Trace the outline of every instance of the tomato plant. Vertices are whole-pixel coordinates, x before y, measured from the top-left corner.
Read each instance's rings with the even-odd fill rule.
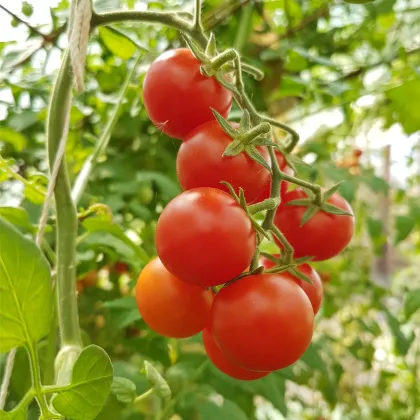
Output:
[[[279,169],[283,172],[288,175],[293,175],[293,171],[288,165],[283,154],[280,151],[276,150],[275,155]],[[270,197],[271,189],[271,177],[267,184],[266,184],[262,194],[260,195],[260,199],[262,200]],[[282,181],[280,185],[280,193],[282,197],[287,192],[290,187],[290,183],[286,181]]]
[[[228,188],[220,182],[224,181],[230,183],[238,193],[239,187],[244,189],[245,197],[250,204],[263,195],[262,190],[271,183],[269,171],[242,152],[235,156],[222,156],[227,146],[231,143],[232,139],[226,134],[217,121],[210,121],[200,126],[188,134],[181,146],[177,156],[177,174],[181,185],[184,190],[200,187],[213,187],[229,192]],[[261,147],[258,151],[268,163],[270,159],[266,148]]]
[[[233,378],[241,380],[253,380],[261,378],[268,375],[271,372],[261,372],[253,371],[242,368],[235,364],[230,361],[222,352],[216,343],[213,337],[211,330],[208,327],[203,330],[202,337],[205,350],[207,355],[214,365],[221,371],[227,375]]]
[[[323,287],[320,275],[308,264],[303,264],[297,267],[297,269],[306,276],[312,283],[312,284],[300,279],[288,272],[282,273],[282,276],[289,278],[297,283],[304,291],[308,297],[311,302],[315,315],[317,314],[320,308],[322,302],[323,294]],[[267,269],[271,268],[275,265],[272,261],[265,257],[260,257],[260,265],[264,266]]]
[[[289,366],[301,357],[309,345],[312,337],[314,325],[314,314],[310,301],[304,291],[290,278],[281,274],[251,275],[222,288],[216,296],[212,307],[210,326],[215,340],[221,351],[229,360],[243,368],[258,371],[273,371]]]
[[[282,232],[294,249],[294,256],[297,258],[305,256],[312,256],[314,261],[326,260],[335,256],[343,250],[349,243],[352,238],[354,231],[354,217],[346,215],[339,215],[328,213],[322,210],[318,211],[311,219],[302,225],[302,220],[307,207],[301,206],[297,206],[290,204],[294,200],[303,199],[307,198],[307,194],[303,190],[297,189],[287,193],[283,198],[282,202],[277,210],[274,221],[276,225]],[[352,213],[352,209],[345,199],[338,194],[334,194],[327,202],[347,212]]]
[[[226,282],[241,274],[250,262],[254,253],[256,244],[256,236],[248,217],[244,211],[229,194],[218,189],[202,187],[185,191],[170,202],[163,211],[158,221],[156,231],[156,246],[158,254],[166,268],[172,273],[184,281],[203,286],[215,286]]]
[[[136,297],[138,308],[143,319],[152,329],[162,335],[177,338],[184,338],[194,335],[203,330],[209,321],[210,311],[213,300],[213,292],[202,287],[185,283],[167,271],[158,257],[147,264],[140,274],[136,287]]]
[[[232,93],[226,89],[214,78],[204,76],[200,71],[200,61],[194,57],[189,49],[181,48],[165,52],[154,61],[146,75],[143,86],[143,96],[146,109],[150,118],[159,129],[168,135],[182,140],[188,133],[203,123],[214,119],[210,108],[214,109],[224,116],[228,115],[232,101]]]

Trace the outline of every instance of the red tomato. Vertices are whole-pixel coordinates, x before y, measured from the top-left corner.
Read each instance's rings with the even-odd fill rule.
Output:
[[[182,139],[191,131],[203,123],[215,119],[210,109],[214,109],[226,118],[230,110],[232,101],[232,93],[218,83],[214,77],[207,77],[201,74],[200,69],[201,64],[186,47],[164,52],[150,67],[144,80],[143,89],[144,103],[149,116],[153,123],[167,135],[177,138]]]
[[[271,372],[260,372],[244,369],[236,365],[227,359],[221,351],[215,342],[210,329],[208,327],[204,329],[202,334],[204,347],[207,355],[213,364],[221,371],[227,375],[236,379],[243,380],[253,380],[261,378],[268,375]]]
[[[120,261],[119,261],[115,263],[113,267],[114,271],[119,274],[124,274],[128,272],[129,272],[129,267],[127,263]]]
[[[212,291],[198,286],[188,284],[180,280],[166,270],[159,258],[155,258],[146,265],[140,274],[136,287],[136,298],[139,311],[146,324],[153,330],[162,335],[175,338],[185,338],[196,334],[203,330],[209,320],[210,311],[214,295]]]
[[[302,218],[306,210],[306,207],[289,205],[287,203],[293,200],[307,198],[306,194],[302,189],[297,189],[287,193],[283,198],[282,202],[277,210],[274,222],[294,248],[294,257],[313,256],[313,261],[319,261],[328,259],[333,257],[340,253],[349,243],[354,233],[354,217],[352,216],[330,214],[323,211],[319,211],[307,222],[302,226],[300,226]],[[334,194],[327,202],[352,214],[352,209],[345,199],[338,194]]]
[[[277,150],[275,152],[276,159],[280,170],[290,176],[294,175],[294,171],[288,166],[283,154]],[[271,177],[270,177],[264,188],[260,199],[261,201],[270,197],[271,191]],[[282,197],[287,191],[290,185],[287,181],[282,181],[280,185],[280,193]]]
[[[273,371],[287,367],[299,359],[303,354],[309,345],[312,337],[314,324],[314,314],[310,301],[302,289],[293,281],[282,274],[260,274],[245,277],[221,289],[216,296],[212,307],[210,325],[215,341],[225,356],[234,363],[245,369],[260,371]]]
[[[256,236],[249,218],[232,196],[218,189],[204,187],[189,190],[181,194],[172,200],[163,211],[157,223],[156,236],[156,246],[158,254],[166,268],[176,276],[186,282],[202,286],[213,286],[222,284],[240,275],[249,264],[255,251],[256,245]]]
[[[266,184],[270,182],[270,173],[262,166],[251,159],[244,152],[232,157],[222,157],[223,153],[232,140],[223,130],[215,119],[200,126],[188,134],[181,146],[177,158],[177,172],[180,184],[184,190],[199,187],[213,187],[229,192],[228,188],[223,185],[221,181],[229,182],[238,193],[240,186],[244,189],[246,199],[250,203],[255,201],[262,195],[262,191]],[[266,161],[270,161],[268,149],[260,147],[259,151]]]
[[[299,271],[306,275],[312,282],[311,284],[300,279],[287,272],[282,273],[282,275],[296,282],[304,291],[308,297],[312,305],[315,315],[317,314],[321,305],[323,294],[323,285],[321,279],[319,275],[309,264],[303,264],[297,267]],[[276,265],[271,261],[265,257],[261,257],[259,262],[264,268],[268,269]]]

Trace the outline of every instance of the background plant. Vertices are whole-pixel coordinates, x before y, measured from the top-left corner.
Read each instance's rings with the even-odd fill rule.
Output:
[[[154,225],[163,206],[180,191],[175,179],[175,157],[178,144],[152,128],[141,102],[141,82],[148,65],[164,48],[184,44],[176,30],[133,22],[105,27],[93,33],[86,65],[86,92],[73,100],[66,157],[72,183],[92,152],[121,94],[121,86],[139,58],[127,88],[105,158],[97,151],[92,159],[99,159],[80,202],[76,260],[79,295],[79,312],[84,344],[94,343],[104,348],[113,360],[115,376],[132,380],[137,389],[123,394],[114,390],[99,418],[119,418],[165,416],[175,412],[185,418],[207,418],[229,416],[240,418],[276,418],[276,411],[289,418],[315,418],[332,414],[346,418],[414,418],[419,402],[418,386],[418,333],[415,329],[419,297],[416,275],[419,248],[418,183],[416,160],[415,135],[419,129],[415,103],[420,91],[418,41],[418,4],[383,0],[364,6],[310,2],[205,2],[203,18],[204,27],[215,32],[220,49],[234,46],[244,56],[244,61],[265,70],[266,77],[260,83],[245,77],[246,86],[257,109],[283,121],[289,120],[299,132],[309,133],[297,153],[312,164],[312,169],[301,168],[299,175],[320,183],[346,181],[339,189],[357,211],[358,234],[351,248],[338,258],[318,265],[328,282],[324,305],[318,321],[316,341],[297,366],[251,384],[228,380],[206,364],[199,338],[177,341],[167,340],[150,332],[139,318],[130,291],[139,271],[154,253]],[[3,119],[0,129],[2,197],[1,215],[27,235],[35,234],[46,190],[45,119],[56,56],[63,43],[69,4],[62,2],[51,11],[52,20],[46,26],[28,28],[24,22],[31,22],[31,7],[26,2],[13,21],[30,36],[27,43],[19,45],[8,42],[1,44]],[[14,408],[30,387],[26,352],[18,350],[6,409]],[[134,397],[151,389],[141,371],[144,360],[151,360],[171,386],[173,398],[165,404],[165,392],[131,403]],[[54,328],[49,338],[37,344],[43,385],[51,384],[56,334]],[[52,218],[42,246],[51,264],[54,260],[55,222]],[[97,1],[94,8],[98,11],[120,7],[142,9],[138,2]],[[153,10],[178,6],[190,11],[190,4],[152,2],[146,8]],[[394,179],[389,175],[392,160],[397,158],[405,176]],[[391,131],[391,157],[380,139],[382,127]],[[317,131],[325,109],[334,123]],[[28,415],[37,418],[37,405],[31,404]],[[364,149],[360,160],[352,154],[355,148]],[[2,22],[11,19],[2,13]]]

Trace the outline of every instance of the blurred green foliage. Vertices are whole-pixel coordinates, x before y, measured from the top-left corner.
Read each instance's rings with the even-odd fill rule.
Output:
[[[298,364],[251,383],[232,380],[212,367],[205,356],[200,337],[183,340],[168,340],[149,330],[139,316],[132,293],[139,271],[154,254],[154,231],[157,218],[167,202],[181,191],[176,179],[175,158],[180,143],[161,134],[149,121],[142,103],[142,81],[149,64],[165,49],[184,44],[176,31],[136,22],[115,26],[132,40],[106,27],[93,34],[86,63],[86,92],[74,99],[66,154],[72,182],[91,153],[117,99],[119,90],[138,53],[143,59],[128,90],[123,109],[105,155],[95,168],[79,207],[80,212],[99,202],[108,207],[110,212],[94,213],[80,221],[77,255],[80,317],[86,343],[102,345],[111,356],[118,381],[98,419],[150,419],[175,413],[185,420],[235,419],[419,419],[420,395],[420,294],[418,282],[420,243],[419,153],[416,143],[400,160],[408,175],[396,180],[382,174],[391,165],[375,136],[392,127],[398,133],[391,143],[391,151],[419,132],[418,101],[420,94],[420,4],[413,0],[379,0],[362,6],[319,0],[226,1],[208,0],[204,6],[203,21],[207,30],[214,31],[220,48],[235,46],[243,55],[245,61],[262,69],[267,76],[261,83],[246,78],[247,87],[258,110],[292,123],[296,129],[314,127],[297,154],[313,166],[299,168],[302,177],[328,185],[343,180],[340,191],[356,210],[357,233],[350,247],[338,258],[315,265],[325,282],[325,300],[317,322],[314,342]],[[26,234],[34,234],[46,190],[45,122],[48,100],[65,37],[68,1],[62,0],[50,10],[51,23],[29,27],[13,17],[12,25],[29,34],[25,42],[0,42],[0,107],[2,118],[0,125],[0,214]],[[145,360],[150,360],[170,385],[173,398],[167,402],[156,394],[132,406],[133,391],[121,378],[132,380],[139,396],[150,387],[141,369]],[[192,4],[182,1],[94,0],[96,11],[124,8],[164,9],[175,6],[188,10]],[[29,386],[26,354],[19,351],[12,379],[9,408],[16,404]],[[33,11],[44,6],[24,1],[19,17],[30,24]],[[50,225],[46,237],[48,248],[54,248],[54,228]],[[327,112],[332,125],[322,128],[317,120]],[[44,353],[40,342],[41,363],[52,356]],[[29,418],[37,418],[36,408],[31,406]],[[362,148],[363,156],[355,158],[354,150]],[[232,118],[238,118],[238,109],[233,109]],[[4,355],[0,355],[0,371],[4,363]]]

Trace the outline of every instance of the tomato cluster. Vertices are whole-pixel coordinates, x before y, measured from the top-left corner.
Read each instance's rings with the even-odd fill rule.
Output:
[[[234,156],[222,156],[225,150],[232,140],[215,120],[210,107],[227,117],[233,96],[213,77],[206,77],[200,71],[200,62],[185,48],[164,53],[152,64],[144,82],[144,98],[146,108],[152,121],[166,133],[183,141],[177,159],[177,172],[180,183],[185,191],[171,201],[162,212],[156,227],[156,247],[158,255],[141,271],[136,288],[138,308],[145,322],[155,331],[165,336],[177,338],[189,337],[202,331],[204,347],[209,358],[218,369],[236,379],[251,380],[260,378],[297,361],[309,346],[313,333],[315,316],[320,308],[323,292],[322,282],[317,272],[307,264],[298,265],[296,269],[312,282],[306,282],[289,271],[269,272],[275,264],[269,259],[261,258],[259,262],[265,271],[247,272],[257,247],[257,237],[250,217],[220,181],[226,181],[236,190],[243,189],[247,203],[260,202],[270,196],[271,180],[269,171],[242,152]],[[305,191],[297,189],[287,192],[287,184],[281,183],[282,203],[276,211],[274,222],[294,248],[294,257],[313,256],[315,260],[323,260],[338,254],[349,242],[353,233],[353,220],[352,216],[332,214],[320,209],[305,225],[301,223],[307,208],[303,205],[289,205],[292,200],[307,198]],[[335,193],[327,202],[351,214],[351,208],[343,198]],[[277,163],[282,171],[291,174],[285,158],[280,152],[276,152]],[[270,165],[270,157],[265,147],[258,147],[261,157]]]

